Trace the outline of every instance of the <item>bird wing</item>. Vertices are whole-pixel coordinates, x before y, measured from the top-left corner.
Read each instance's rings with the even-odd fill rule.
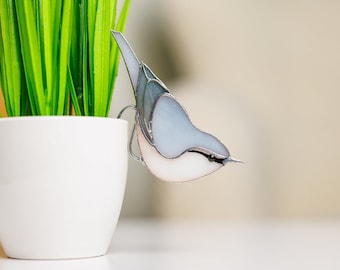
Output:
[[[159,97],[154,107],[152,115],[152,136],[154,145],[158,152],[166,158],[176,158],[188,151],[197,152],[207,156],[224,159],[229,157],[229,151],[217,138],[207,133],[200,130],[193,125],[185,110],[169,92]]]

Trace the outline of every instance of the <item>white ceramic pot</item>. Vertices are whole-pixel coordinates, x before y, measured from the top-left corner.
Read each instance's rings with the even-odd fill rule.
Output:
[[[29,259],[63,259],[99,256],[106,253],[118,220],[124,195],[127,171],[127,139],[128,125],[125,120],[91,117],[55,117],[28,117],[6,118],[0,119],[0,241],[7,256],[14,258]]]

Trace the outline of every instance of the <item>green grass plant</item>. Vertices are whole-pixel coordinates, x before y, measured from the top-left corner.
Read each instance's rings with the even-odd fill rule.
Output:
[[[0,9],[0,83],[8,117],[9,116],[42,115],[67,115],[74,114],[78,115],[107,117],[109,113],[115,81],[118,72],[119,52],[117,45],[111,35],[110,30],[114,29],[123,33],[129,8],[130,0],[125,0],[118,16],[117,15],[117,0],[1,0]]]

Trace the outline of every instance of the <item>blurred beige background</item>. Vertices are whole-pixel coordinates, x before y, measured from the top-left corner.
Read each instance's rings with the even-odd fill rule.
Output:
[[[340,0],[290,0],[286,1],[216,0],[205,1],[185,0],[144,0],[133,1],[125,35],[140,58],[154,70],[187,109],[193,121],[197,126],[218,136],[227,146],[234,157],[244,160],[246,164],[230,164],[214,174],[197,181],[181,184],[169,184],[154,179],[143,166],[131,160],[127,191],[123,209],[123,217],[152,216],[167,218],[251,219],[256,218],[335,218],[340,216],[340,118],[340,15]],[[124,66],[122,66],[117,84],[113,115],[125,104],[133,103],[132,93]]]
[[[332,0],[257,0],[214,0],[206,1],[184,0],[133,0],[125,34],[139,57],[153,69],[186,108],[193,121],[198,127],[219,137],[226,145],[234,157],[243,160],[246,164],[231,164],[208,176],[197,181],[180,184],[165,183],[153,178],[141,164],[130,159],[127,190],[122,213],[123,217],[148,217],[190,219],[246,219],[271,218],[340,218],[340,105],[340,1]],[[122,62],[115,92],[111,115],[115,117],[121,108],[134,102],[131,87]],[[133,111],[123,116],[133,122]]]

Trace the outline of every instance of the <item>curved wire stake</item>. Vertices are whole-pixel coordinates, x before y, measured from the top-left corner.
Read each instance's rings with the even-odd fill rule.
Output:
[[[128,109],[134,109],[136,111],[137,109],[135,105],[131,104],[126,106],[118,113],[117,118],[119,119],[121,118],[123,113]]]
[[[145,164],[145,163],[141,154],[139,155],[135,154],[133,151],[132,147],[133,141],[134,136],[135,138],[136,130],[136,123],[134,123],[133,130],[132,130],[129,142],[129,153],[131,157],[135,160],[141,162],[144,166]]]
[[[144,165],[145,165],[142,155],[138,155],[134,153],[132,148],[133,140],[135,136],[136,130],[136,122],[135,122],[130,136],[129,143],[129,148],[128,148],[130,156],[135,160],[140,162]],[[120,119],[125,111],[129,109],[134,109],[135,111],[135,119],[137,116],[137,109],[135,105],[131,104],[126,106],[118,113],[117,118]]]

